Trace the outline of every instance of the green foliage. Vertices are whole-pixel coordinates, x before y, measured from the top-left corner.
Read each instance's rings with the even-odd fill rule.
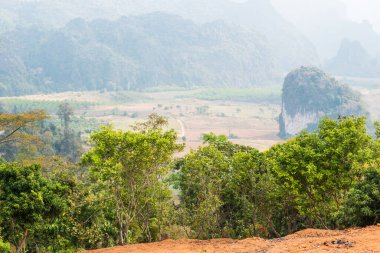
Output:
[[[380,122],[376,122],[374,123],[375,129],[375,134],[377,139],[380,139]]]
[[[349,227],[364,226],[373,225],[377,224],[380,220],[380,172],[378,168],[376,169],[372,168],[363,172],[361,177],[355,184],[353,188],[349,191],[346,199],[337,216],[338,222],[341,226],[345,227]]]
[[[178,174],[175,175],[175,185],[180,191],[181,207],[184,211],[184,226],[190,226],[193,232],[192,236],[203,239],[219,237],[226,237],[242,238],[256,235],[269,236],[269,231],[264,227],[267,223],[265,212],[260,212],[267,208],[269,190],[267,183],[269,179],[263,166],[263,157],[260,152],[252,148],[232,144],[225,136],[218,136],[214,134],[205,134],[203,138],[208,145],[193,151],[177,163]]]
[[[196,107],[197,114],[202,115],[206,115],[208,114],[209,106],[205,105],[207,106]]]
[[[81,139],[80,133],[75,133],[71,126],[72,119],[74,115],[74,111],[72,107],[67,103],[62,103],[58,109],[57,114],[61,121],[62,131],[60,140],[57,141],[54,146],[57,151],[57,154],[62,155],[66,155],[64,156],[70,157],[71,160],[76,161],[79,159],[81,152],[81,143],[80,139]]]
[[[152,115],[147,123],[141,123],[135,126],[135,132],[130,131],[126,132],[113,130],[112,127],[103,127],[101,131],[91,135],[91,140],[94,146],[82,159],[82,164],[89,167],[89,176],[94,188],[98,192],[98,196],[110,196],[106,202],[114,209],[111,213],[112,221],[118,232],[118,237],[113,239],[119,244],[146,241],[152,241],[160,237],[161,230],[166,225],[167,213],[170,206],[170,192],[164,180],[167,175],[170,162],[174,153],[182,149],[182,145],[176,144],[177,135],[173,130],[163,131],[161,127],[167,122],[157,115]],[[157,226],[158,232],[152,227]]]
[[[0,156],[9,161],[16,161],[29,160],[39,156],[48,156],[59,155],[69,157],[73,161],[78,160],[82,152],[82,142],[80,126],[90,122],[86,132],[90,132],[97,127],[98,123],[75,117],[71,112],[68,119],[63,115],[60,123],[56,118],[52,117],[48,119],[44,111],[33,111],[18,114],[12,114],[4,113],[0,115],[0,128],[3,127],[5,134],[0,136],[0,144],[2,147]],[[72,107],[66,104],[66,107]]]
[[[17,252],[21,252],[27,245],[26,243],[29,238],[32,238],[38,226],[56,218],[65,210],[67,203],[63,195],[66,190],[64,186],[57,182],[51,181],[42,176],[40,167],[35,165],[27,166],[23,166],[16,164],[9,164],[5,163],[0,165],[0,225],[3,229],[2,233],[5,239],[13,244],[16,248]]]
[[[146,121],[135,124],[130,131],[120,131],[108,126],[91,135],[91,148],[82,158],[80,164],[74,164],[67,158],[38,156],[19,163],[9,163],[0,158],[0,251],[8,252],[9,244],[20,252],[73,252],[83,249],[93,249],[130,243],[158,241],[167,238],[178,238],[187,237],[204,239],[224,237],[239,238],[258,236],[271,238],[281,237],[307,227],[322,228],[335,228],[372,225],[380,221],[380,141],[367,133],[365,118],[355,117],[340,118],[336,120],[326,118],[322,120],[317,130],[311,134],[305,131],[284,143],[279,144],[264,152],[245,146],[231,143],[225,135],[203,134],[203,146],[178,159],[173,159],[174,154],[183,149],[174,130],[167,130],[167,120],[153,113]],[[70,122],[70,109],[61,112],[63,128]],[[173,197],[172,186],[178,194]]]
[[[278,145],[274,147],[268,152],[268,156],[274,161],[273,166],[273,172],[278,184],[282,186],[284,191],[289,193],[293,196],[298,212],[303,216],[307,217],[305,224],[306,226],[327,227],[330,225],[330,215],[338,210],[342,204],[343,198],[352,186],[355,178],[359,174],[360,170],[366,163],[370,161],[372,149],[372,139],[366,132],[366,125],[365,118],[357,118],[353,117],[336,120],[331,120],[326,118],[321,122],[317,131],[311,134],[304,132],[284,144]]]
[[[213,146],[207,146],[191,153],[186,156],[180,169],[178,186],[181,191],[181,203],[185,208],[188,221],[186,225],[190,225],[195,233],[195,237],[203,239],[217,237],[221,234],[219,221],[221,204],[221,194],[224,175],[228,169],[228,165],[222,153]]]
[[[0,237],[0,253],[10,253],[10,244],[5,242],[3,242],[3,241]]]

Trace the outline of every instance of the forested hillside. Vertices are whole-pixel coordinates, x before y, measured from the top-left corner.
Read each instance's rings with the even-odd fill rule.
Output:
[[[62,29],[50,30],[42,30],[38,28],[26,28],[3,34],[0,41],[0,95],[11,95],[36,92],[46,92],[70,90],[106,90],[129,89],[138,90],[147,87],[160,85],[197,86],[244,86],[261,85],[266,81],[274,79],[278,73],[277,62],[262,36],[221,22],[214,22],[200,26],[176,16],[160,13],[156,13],[143,16],[128,18],[124,17],[114,21],[98,20],[87,22],[81,19],[73,20]]]
[[[243,3],[239,3],[229,0],[139,0],[141,1],[129,0],[122,1],[114,0],[70,0],[66,1],[52,0],[23,1],[17,0],[17,4],[11,4],[4,0],[2,4],[9,15],[4,17],[5,23],[15,24],[23,26],[36,25],[42,27],[61,27],[71,20],[79,17],[89,20],[100,18],[109,19],[113,20],[121,16],[142,15],[158,11],[179,15],[200,24],[221,20],[233,25],[238,25],[254,31],[258,32],[267,38],[267,42],[279,58],[281,66],[285,72],[293,68],[303,64],[319,64],[318,54],[315,49],[313,44],[296,29],[276,11],[268,0],[250,0]]]
[[[183,0],[155,2],[150,0],[136,1],[65,1],[42,1],[0,1],[2,8],[0,18],[0,96],[42,92],[73,90],[92,90],[143,89],[150,86],[166,85],[189,86],[236,87],[262,85],[279,80],[283,73],[301,65],[319,64],[318,55],[313,45],[289,23],[279,15],[268,1],[260,0],[252,0],[245,3],[238,3],[227,0],[219,1],[195,1]]]

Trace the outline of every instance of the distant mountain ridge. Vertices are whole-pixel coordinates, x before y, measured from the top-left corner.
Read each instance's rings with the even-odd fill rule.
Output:
[[[368,77],[373,78],[380,77],[380,64],[376,58],[371,57],[359,41],[352,41],[344,39],[336,56],[326,65],[326,69],[332,73],[336,75],[356,77]]]
[[[335,0],[272,0],[273,4],[279,11],[283,15],[303,33],[314,44],[323,63],[325,63],[336,55],[340,47],[342,40],[346,39],[360,42],[363,47],[371,57],[380,57],[380,34],[375,31],[371,24],[367,21],[357,22],[353,21],[349,18],[343,1]]]
[[[278,59],[279,66],[286,72],[303,64],[308,64],[319,65],[319,57],[312,43],[309,41],[299,32],[274,9],[269,0],[249,0],[243,3],[237,3],[230,0],[67,0],[63,1],[59,0],[39,0],[27,2],[18,0],[18,4],[14,4],[6,3],[6,0],[0,0],[4,2],[5,9],[13,14],[15,22],[23,26],[27,26],[31,24],[48,28],[55,27],[61,27],[71,20],[79,17],[89,21],[90,20],[101,18],[114,20],[121,16],[142,15],[159,11],[179,15],[186,19],[190,19],[197,23],[207,23],[219,20],[223,20],[229,24],[241,26],[259,33],[263,36],[267,38],[267,42]]]
[[[75,90],[107,90],[130,89],[137,90],[152,86],[162,85],[195,86],[241,86],[264,85],[267,81],[279,76],[280,71],[272,50],[268,47],[265,39],[260,35],[220,21],[199,25],[178,16],[161,13],[154,13],[135,17],[125,17],[112,21],[98,19],[90,22],[80,19],[75,19],[62,28],[53,30],[32,28],[26,28],[2,34],[0,38],[0,96],[44,92]]]

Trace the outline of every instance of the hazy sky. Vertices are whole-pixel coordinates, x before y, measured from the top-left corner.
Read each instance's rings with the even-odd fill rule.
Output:
[[[324,7],[329,6],[339,6],[339,2],[346,5],[346,12],[343,8],[341,11],[346,13],[347,17],[355,21],[360,22],[364,20],[368,20],[374,27],[377,32],[380,33],[380,0],[271,0],[273,4],[286,18],[290,19],[294,15],[300,15],[312,12],[311,8],[316,8],[320,9],[324,4]],[[232,0],[238,2],[244,2],[248,0]],[[310,8],[304,12],[305,8]]]
[[[286,18],[290,19],[296,15],[308,15],[308,13],[314,12],[319,10],[323,7],[324,8],[336,8],[342,13],[338,13],[340,14],[346,13],[349,18],[355,21],[360,22],[364,20],[368,20],[374,27],[376,31],[380,33],[380,0],[271,0],[273,4]],[[339,8],[343,6],[346,5],[346,10]],[[238,1],[245,1],[243,0],[235,0]]]
[[[380,32],[380,1],[378,0],[340,0],[346,3],[348,7],[348,13],[349,17],[357,21],[365,20],[366,19],[370,21],[374,26],[377,32]]]

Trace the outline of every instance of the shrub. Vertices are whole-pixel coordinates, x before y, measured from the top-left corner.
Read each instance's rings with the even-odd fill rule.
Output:
[[[5,242],[3,242],[3,241],[0,237],[0,253],[9,253],[10,251],[10,244]]]
[[[337,216],[337,220],[339,225],[343,227],[362,226],[374,225],[380,221],[380,171],[377,169],[369,169],[363,173],[362,179],[356,183],[354,187],[350,191],[345,201],[343,206],[339,212]]]

